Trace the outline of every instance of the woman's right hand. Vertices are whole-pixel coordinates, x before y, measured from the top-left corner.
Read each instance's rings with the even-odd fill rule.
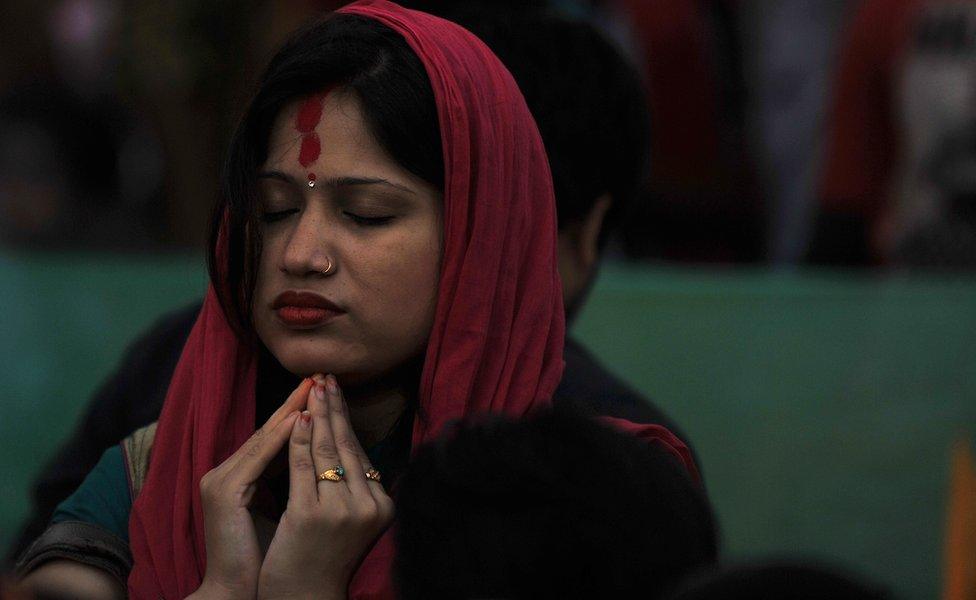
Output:
[[[305,379],[278,410],[229,458],[206,474],[200,481],[201,498],[203,506],[207,563],[204,579],[194,598],[255,598],[262,558],[254,523],[248,508],[256,488],[255,484],[272,460],[289,440],[295,421],[305,406],[313,381]]]

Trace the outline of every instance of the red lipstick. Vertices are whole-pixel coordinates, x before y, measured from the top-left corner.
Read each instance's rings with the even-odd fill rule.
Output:
[[[321,326],[337,316],[345,312],[336,305],[320,295],[310,292],[287,291],[277,296],[272,305],[272,309],[276,311],[279,320],[287,327],[297,329],[309,329]]]

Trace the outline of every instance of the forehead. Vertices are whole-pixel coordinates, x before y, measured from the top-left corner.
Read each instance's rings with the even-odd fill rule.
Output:
[[[387,171],[401,169],[376,140],[365,121],[361,105],[355,94],[338,88],[328,93],[299,98],[285,105],[277,117],[270,134],[267,160],[264,167],[299,174],[301,170],[314,168],[325,174],[332,172],[340,173],[353,169],[373,168]],[[307,142],[303,151],[302,139],[314,133],[319,147],[310,149]]]

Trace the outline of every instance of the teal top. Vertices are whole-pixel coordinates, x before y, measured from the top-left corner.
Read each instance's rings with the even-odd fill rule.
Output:
[[[99,461],[75,492],[61,503],[56,509],[51,520],[51,524],[67,521],[80,521],[100,526],[128,542],[128,523],[132,502],[127,473],[120,446],[114,445],[105,451]]]

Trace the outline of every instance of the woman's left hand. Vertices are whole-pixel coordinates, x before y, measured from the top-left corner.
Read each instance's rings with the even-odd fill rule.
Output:
[[[294,424],[289,444],[290,486],[288,503],[262,565],[259,580],[258,598],[346,598],[348,583],[368,548],[393,519],[395,506],[380,483],[366,477],[366,472],[372,468],[350,425],[348,409],[334,377],[330,375],[324,381],[318,380],[309,393],[308,409]],[[341,481],[318,480],[316,476],[339,466],[345,471]]]

